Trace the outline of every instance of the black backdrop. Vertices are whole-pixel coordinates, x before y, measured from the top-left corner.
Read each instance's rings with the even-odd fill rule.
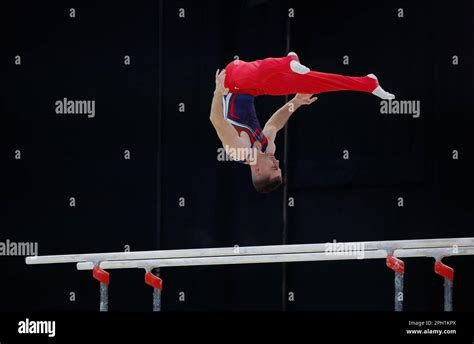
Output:
[[[3,199],[5,206],[1,208],[0,241],[39,242],[39,255],[108,251],[165,249],[301,243],[472,236],[473,170],[469,163],[474,153],[470,138],[473,121],[473,3],[466,1],[441,6],[428,1],[383,3],[376,1],[311,3],[307,1],[161,1],[108,2],[63,2],[53,5],[19,2],[0,10],[2,26],[1,82]],[[322,94],[313,106],[298,110],[288,127],[288,194],[295,202],[288,209],[287,237],[283,239],[283,188],[270,195],[255,194],[246,166],[216,161],[219,142],[208,119],[215,71],[237,56],[244,60],[286,55],[288,42],[304,64],[316,70],[352,75],[377,74],[385,88],[404,100],[421,100],[421,118],[381,114],[376,97],[353,92]],[[393,275],[381,261],[288,264],[285,274],[281,264],[263,265],[177,268],[162,270],[164,282],[163,310],[392,310]],[[87,272],[77,272],[73,265],[25,266],[23,257],[1,257],[0,310],[98,310],[98,285]],[[442,279],[433,273],[433,262],[428,259],[407,259],[405,306],[409,310],[442,310]],[[151,310],[151,289],[143,283],[142,271],[112,271],[110,294],[110,310]],[[455,310],[473,310],[471,256],[445,259],[456,268]],[[54,114],[54,101],[64,98],[96,100],[96,118]],[[263,123],[284,101],[284,97],[259,97],[256,108]],[[295,301],[282,301],[282,282]],[[277,138],[277,154],[282,161],[284,137]],[[14,65],[14,55],[21,55],[22,66]],[[459,150],[460,160],[452,160],[452,150]],[[397,207],[397,197],[404,197],[405,207]],[[69,197],[76,197],[76,208],[69,207]],[[341,159],[343,150],[350,151],[350,160]],[[69,18],[69,8],[76,8],[76,18]],[[18,148],[22,153],[22,160],[12,158]],[[123,64],[125,54],[131,57],[131,65]],[[124,150],[131,152],[131,160],[124,160]],[[459,57],[459,65],[452,65],[453,54]],[[404,9],[404,19],[397,16],[399,7]],[[344,55],[349,56],[350,65],[343,65]],[[294,9],[294,18],[288,18],[288,9]]]

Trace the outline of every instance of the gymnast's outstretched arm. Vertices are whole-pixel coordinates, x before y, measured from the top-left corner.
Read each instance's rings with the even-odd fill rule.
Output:
[[[266,123],[264,127],[263,132],[269,141],[273,143],[275,139],[276,135],[285,125],[291,116],[297,109],[303,105],[309,105],[313,103],[317,100],[317,97],[314,97],[310,94],[296,94],[296,96],[291,100],[284,105],[272,115],[272,116]]]

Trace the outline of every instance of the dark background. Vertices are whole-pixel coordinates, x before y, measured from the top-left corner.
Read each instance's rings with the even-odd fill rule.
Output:
[[[0,240],[39,242],[39,255],[122,251],[127,244],[135,251],[140,250],[326,242],[434,238],[473,236],[473,177],[471,132],[473,128],[473,2],[467,1],[438,5],[430,1],[397,1],[384,4],[379,1],[333,2],[242,0],[230,1],[120,1],[64,1],[52,4],[19,1],[1,5],[1,122],[2,195]],[[371,95],[352,92],[321,94],[316,104],[299,110],[288,125],[288,137],[278,136],[277,155],[288,170],[287,196],[296,202],[283,219],[284,187],[267,196],[254,192],[247,166],[216,160],[219,141],[208,119],[216,68],[222,68],[237,55],[244,60],[287,55],[287,43],[304,64],[315,70],[351,75],[376,74],[384,87],[401,99],[421,101],[421,118],[380,114],[378,99]],[[381,260],[358,261],[210,267],[170,268],[163,271],[163,310],[393,310],[393,275]],[[76,272],[74,265],[26,266],[23,257],[1,257],[0,311],[57,310],[98,310],[98,286],[88,272]],[[442,278],[433,273],[432,259],[406,259],[405,310],[442,310]],[[151,310],[151,288],[144,284],[142,270],[112,271],[110,293],[110,310]],[[456,269],[454,304],[456,310],[474,309],[472,257],[455,257],[444,260]],[[96,100],[96,117],[56,115],[54,101],[64,98]],[[256,105],[262,124],[285,102],[284,97],[259,97]],[[286,291],[295,293],[295,302],[283,302],[282,287],[286,283]],[[13,160],[15,149],[22,150],[22,161]],[[14,55],[21,55],[22,66],[14,66]],[[124,54],[131,56],[131,66],[123,65]],[[460,160],[451,159],[453,149],[460,151]],[[341,159],[343,150],[350,150],[350,160]],[[77,198],[76,208],[69,207],[69,197]],[[397,18],[397,8],[404,8],[405,18]],[[123,160],[124,150],[131,150],[131,160]],[[405,207],[397,207],[397,197],[404,197]],[[69,8],[76,8],[76,19],[69,18]],[[459,55],[459,66],[452,65],[452,55]],[[288,161],[282,161],[285,142],[288,150]],[[342,65],[344,54],[350,57],[350,65]],[[288,19],[288,8],[295,10],[295,17]],[[185,302],[178,301],[179,292],[185,292]],[[178,16],[179,8],[185,9],[185,19]],[[70,292],[76,293],[76,302],[69,301]],[[185,198],[185,207],[179,207],[179,198]]]

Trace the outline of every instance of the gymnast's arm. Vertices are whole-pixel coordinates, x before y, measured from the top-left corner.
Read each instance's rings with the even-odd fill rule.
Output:
[[[283,128],[291,116],[297,109],[303,105],[307,105],[311,104],[317,100],[317,97],[313,97],[309,94],[297,94],[294,98],[287,103],[274,113],[271,118],[267,121],[264,127],[263,132],[269,141],[274,141],[277,133],[279,131]]]
[[[212,101],[210,117],[210,120],[216,131],[218,136],[222,143],[228,154],[232,155],[231,151],[235,151],[241,148],[250,148],[250,143],[238,135],[238,133],[230,123],[224,118],[222,100],[223,96],[228,93],[228,89],[225,89],[224,85],[225,73],[224,69],[219,75],[219,71],[216,72],[216,87]]]

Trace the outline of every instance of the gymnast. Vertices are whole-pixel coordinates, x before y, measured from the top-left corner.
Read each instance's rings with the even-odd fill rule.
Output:
[[[224,70],[216,72],[215,79],[216,84],[211,107],[210,119],[224,148],[231,159],[250,165],[253,185],[258,192],[267,193],[276,189],[282,182],[282,173],[279,167],[279,162],[275,157],[275,139],[277,134],[285,125],[291,116],[300,106],[313,104],[318,98],[312,95],[325,92],[340,91],[355,91],[371,93],[383,99],[393,99],[394,95],[387,92],[381,88],[375,75],[371,74],[361,77],[353,77],[312,71],[300,63],[298,56],[292,52],[282,58],[270,58],[248,62],[236,60],[228,64]],[[262,130],[255,111],[254,100],[255,96],[268,95],[279,96],[295,94],[294,98],[274,113],[267,122]],[[246,152],[245,157],[239,156],[234,152]]]

